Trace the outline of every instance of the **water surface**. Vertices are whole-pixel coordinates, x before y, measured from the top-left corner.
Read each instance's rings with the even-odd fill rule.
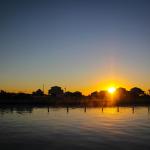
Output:
[[[133,108],[129,107],[113,108],[54,108],[22,107],[16,107],[6,108],[2,107],[4,108],[0,108],[0,149],[5,150],[34,150],[32,149],[41,150],[51,150],[68,149],[72,150],[76,149],[81,150],[93,150],[102,149],[106,150],[115,149],[131,150],[135,149],[148,150],[150,149],[150,115],[148,107],[137,107]]]

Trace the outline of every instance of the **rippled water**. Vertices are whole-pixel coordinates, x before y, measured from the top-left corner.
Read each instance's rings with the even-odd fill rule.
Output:
[[[40,150],[48,150],[63,149],[72,150],[76,149],[80,150],[84,150],[105,149],[103,150],[119,149],[128,150],[132,149],[150,150],[150,115],[148,107],[138,107],[132,108],[128,107],[114,108],[73,108],[41,108],[21,107],[15,108],[11,108],[0,108],[0,150],[29,150],[33,149]]]

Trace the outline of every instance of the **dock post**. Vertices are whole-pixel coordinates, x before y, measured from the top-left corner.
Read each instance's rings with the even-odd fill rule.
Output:
[[[84,107],[84,111],[86,114],[86,104]]]
[[[69,113],[69,107],[67,105],[67,113]]]
[[[117,112],[119,112],[119,105],[117,108]]]
[[[133,105],[132,110],[133,115],[135,113],[135,109]]]

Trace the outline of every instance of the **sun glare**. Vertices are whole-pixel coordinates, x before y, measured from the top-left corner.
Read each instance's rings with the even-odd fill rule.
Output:
[[[110,87],[109,89],[108,87],[108,92],[112,94],[116,91],[116,88],[114,87]]]

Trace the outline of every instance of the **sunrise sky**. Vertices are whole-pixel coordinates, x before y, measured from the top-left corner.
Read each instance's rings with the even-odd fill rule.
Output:
[[[35,0],[1,0],[0,3],[0,89],[18,92],[31,92],[38,88],[42,88],[42,84],[45,84],[45,90],[49,89],[51,86],[56,85],[64,87],[68,90],[73,91],[79,90],[86,94],[96,90],[106,89],[110,86],[132,88],[130,87],[138,86],[146,90],[150,88],[150,0]]]

